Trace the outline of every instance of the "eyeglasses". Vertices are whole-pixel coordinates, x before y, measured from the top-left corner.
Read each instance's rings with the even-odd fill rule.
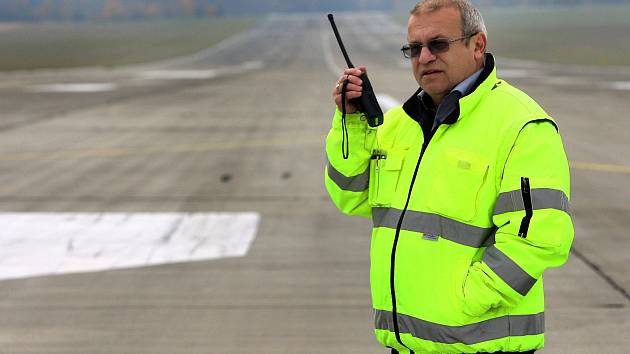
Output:
[[[409,59],[420,55],[423,47],[425,47],[433,54],[438,54],[446,52],[450,49],[450,44],[462,40],[467,39],[477,34],[479,32],[452,39],[446,38],[437,38],[430,41],[426,44],[414,43],[410,43],[403,46],[401,50],[405,58]]]

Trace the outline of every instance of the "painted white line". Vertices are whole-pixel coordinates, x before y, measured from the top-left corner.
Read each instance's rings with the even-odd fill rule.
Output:
[[[497,72],[497,76],[501,78],[511,79],[512,78],[531,78],[533,75],[531,71],[526,69],[498,69]]]
[[[213,78],[217,76],[216,70],[153,70],[149,71],[145,71],[138,73],[140,77],[147,79],[170,80],[201,80]]]
[[[246,70],[258,70],[263,68],[264,66],[264,62],[262,61],[246,61],[248,62],[244,62],[242,68],[244,68]]]
[[[543,77],[536,78],[541,82],[551,85],[566,86],[576,86],[581,85],[585,86],[591,84],[591,81],[585,78],[578,77],[558,76],[547,76]]]
[[[388,95],[384,94],[377,94],[377,99],[381,108],[383,112],[384,113],[389,110],[393,108],[397,107],[401,105],[401,103],[394,98]]]
[[[113,91],[117,89],[117,85],[112,83],[65,83],[61,84],[52,84],[36,85],[25,88],[26,92],[41,93],[96,93]]]
[[[260,217],[258,213],[216,213],[194,214],[170,213],[110,213],[102,214],[82,213],[78,214],[64,213],[2,213],[0,217],[0,280],[69,273],[102,271],[106,270],[205,260],[227,257],[245,256],[255,236]]]
[[[239,73],[246,71],[258,70],[264,68],[264,62],[260,61],[248,61],[238,65],[226,66],[218,69],[196,70],[153,70],[141,71],[137,73],[138,77],[145,80],[205,80],[215,78],[223,75],[227,75]]]
[[[592,74],[597,75],[601,75],[602,73],[619,74],[630,74],[630,67],[626,65],[605,65],[607,66],[595,65],[572,64],[564,63],[552,63],[526,59],[517,59],[498,56],[499,57],[495,57],[499,67],[504,66],[523,68],[527,68],[535,70],[548,70],[564,72],[576,75]]]
[[[617,81],[615,82],[611,82],[610,85],[613,89],[620,90],[630,90],[630,81]]]

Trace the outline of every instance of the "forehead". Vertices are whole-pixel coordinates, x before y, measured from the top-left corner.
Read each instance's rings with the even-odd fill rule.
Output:
[[[411,15],[408,22],[408,39],[411,41],[421,41],[439,37],[452,37],[461,35],[461,17],[458,9],[451,7],[444,7],[432,12]]]

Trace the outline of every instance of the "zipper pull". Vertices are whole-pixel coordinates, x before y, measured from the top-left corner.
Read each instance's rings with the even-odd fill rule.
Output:
[[[374,160],[375,160],[375,169],[377,173],[379,169],[379,167],[380,151],[375,149],[372,154],[371,159]]]
[[[533,210],[531,194],[531,190],[529,178],[525,177],[521,177],[521,192],[523,200],[525,212],[526,214],[523,218],[520,226],[518,235],[523,238],[526,238],[530,222],[533,215]]]

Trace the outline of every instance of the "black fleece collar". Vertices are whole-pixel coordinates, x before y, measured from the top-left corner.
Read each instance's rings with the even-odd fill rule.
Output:
[[[459,91],[453,91],[446,96],[438,108],[438,110],[435,114],[433,129],[440,124],[452,124],[456,122],[459,116],[459,100],[473,92],[487,79],[494,69],[495,63],[494,56],[490,53],[486,53],[485,58],[485,65],[479,77],[463,97]],[[418,95],[422,90],[421,86],[403,105],[404,112],[421,125],[423,117],[429,117],[433,115],[428,111]]]

